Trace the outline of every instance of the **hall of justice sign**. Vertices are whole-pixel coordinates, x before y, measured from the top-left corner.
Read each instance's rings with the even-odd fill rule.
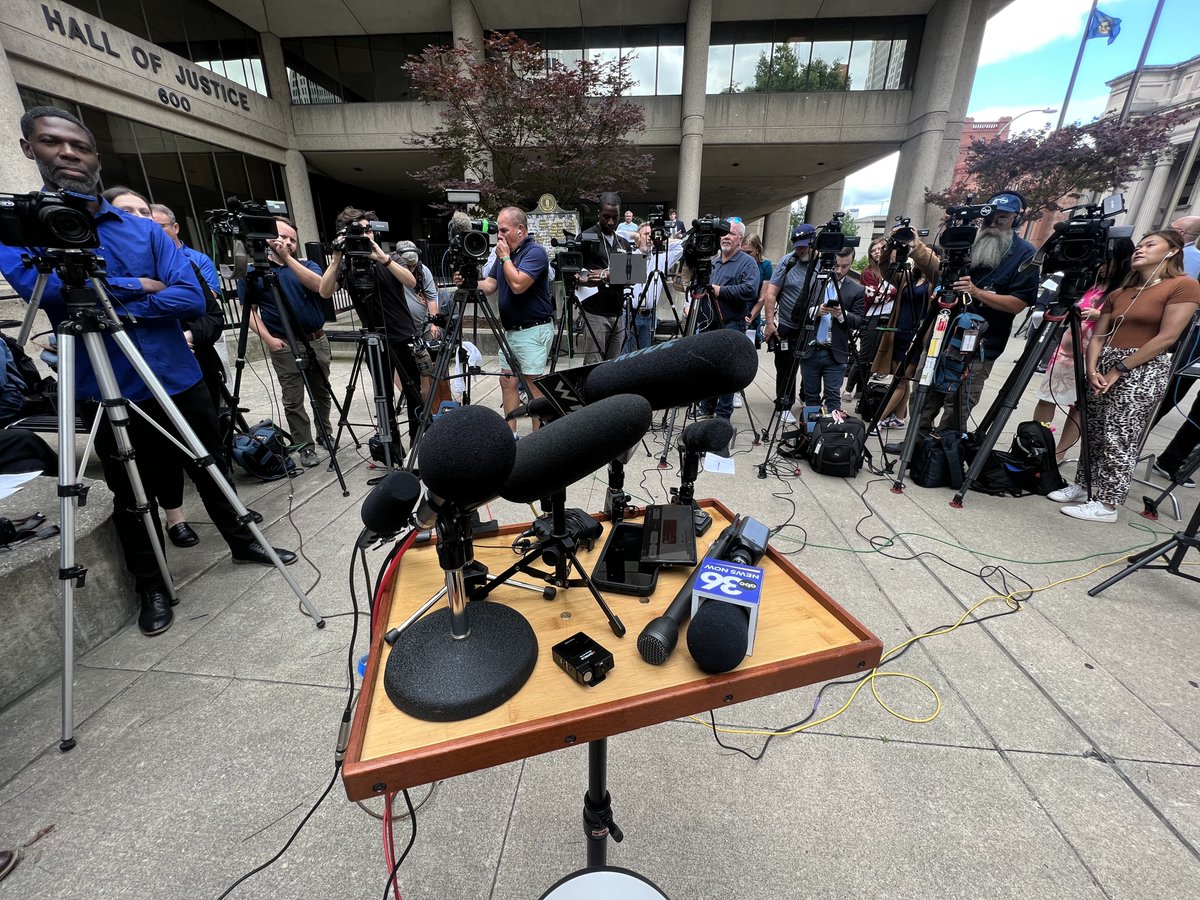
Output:
[[[144,73],[167,81],[167,86],[158,87],[157,98],[165,105],[191,113],[191,102],[186,93],[180,94],[174,89],[175,85],[187,92],[208,97],[242,111],[250,112],[248,93],[219,80],[208,70],[164,59],[162,55],[133,41],[132,36],[117,29],[112,30],[119,46],[126,46],[129,60]],[[40,4],[47,29],[54,35],[104,56],[124,61],[127,56],[114,46],[107,24],[70,11],[65,15],[60,9]]]

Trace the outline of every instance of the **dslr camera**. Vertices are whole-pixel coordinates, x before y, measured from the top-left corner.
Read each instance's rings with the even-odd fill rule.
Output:
[[[92,214],[87,207],[95,198],[72,192],[33,192],[26,194],[0,194],[0,244],[17,247],[43,247],[59,249],[86,249],[99,247],[99,240]]]
[[[659,204],[652,207],[648,221],[651,229],[651,239],[654,252],[661,252],[665,250],[669,234],[663,205]]]

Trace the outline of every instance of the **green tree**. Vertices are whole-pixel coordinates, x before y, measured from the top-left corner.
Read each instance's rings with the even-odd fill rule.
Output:
[[[850,83],[846,66],[840,59],[829,62],[819,59],[813,59],[802,66],[792,45],[787,43],[774,44],[774,52],[770,55],[761,51],[756,67],[754,82],[741,90],[745,92],[792,92],[815,91],[840,91],[849,89]]]
[[[860,233],[858,225],[854,220],[847,218],[843,218],[842,223],[843,233],[849,236],[859,236]]]

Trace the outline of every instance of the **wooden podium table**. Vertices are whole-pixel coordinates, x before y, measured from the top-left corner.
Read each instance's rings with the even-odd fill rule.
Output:
[[[661,570],[655,593],[647,599],[605,591],[606,600],[627,627],[626,637],[616,638],[587,588],[560,589],[553,600],[507,585],[496,588],[489,599],[520,611],[531,623],[539,641],[537,664],[530,679],[511,700],[488,713],[458,722],[423,722],[397,710],[382,687],[388,648],[381,635],[401,623],[444,585],[444,576],[432,545],[410,548],[399,567],[390,596],[381,599],[378,615],[385,624],[376,628],[342,773],[347,796],[354,801],[489,767],[561,748],[575,746],[650,725],[874,668],[882,653],[882,642],[772,547],[759,563],[765,574],[754,652],[734,671],[711,677],[700,671],[687,652],[685,630],[668,662],[661,666],[647,665],[637,653],[636,638],[648,621],[661,614],[691,572],[686,568]],[[550,647],[582,630],[613,654],[615,665],[605,680],[590,688],[576,683],[553,662]],[[495,573],[503,571],[517,558],[508,546],[523,526],[513,526],[475,541],[475,557]],[[734,515],[716,500],[701,503],[713,516],[713,525],[697,545],[701,555]],[[589,574],[608,534],[579,559]]]

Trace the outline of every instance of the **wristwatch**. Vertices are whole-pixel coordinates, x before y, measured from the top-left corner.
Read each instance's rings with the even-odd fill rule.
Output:
[[[1114,367],[1117,371],[1123,374],[1130,374],[1131,370],[1125,363],[1124,360],[1119,360],[1115,363]]]

